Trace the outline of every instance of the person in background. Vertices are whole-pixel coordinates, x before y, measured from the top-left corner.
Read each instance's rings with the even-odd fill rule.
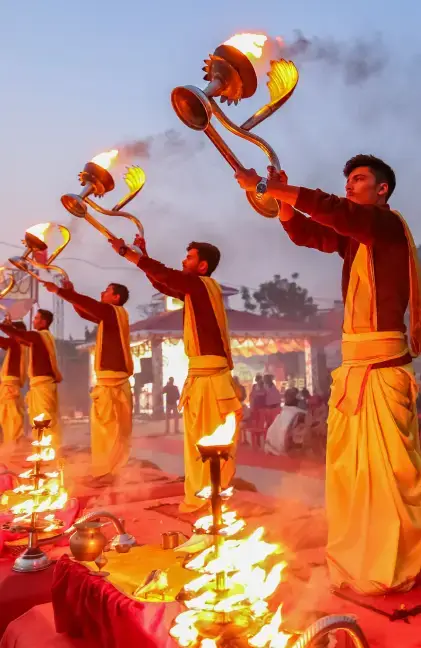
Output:
[[[265,398],[265,424],[266,428],[270,427],[278,414],[280,413],[281,397],[280,391],[277,388],[273,380],[273,375],[265,375],[263,379],[266,397]]]
[[[133,401],[129,379],[133,373],[133,363],[130,347],[129,316],[124,306],[129,298],[129,292],[126,286],[116,283],[109,284],[101,294],[100,301],[76,292],[71,281],[66,281],[61,288],[50,282],[44,282],[45,288],[73,305],[75,312],[84,319],[98,324],[95,351],[95,364],[96,384],[91,393],[92,404],[90,422],[91,434],[92,476],[87,479],[87,485],[97,488],[108,486],[113,483],[121,469],[127,464],[131,450]]]
[[[0,329],[13,340],[29,348],[28,363],[29,390],[26,397],[31,425],[34,418],[44,413],[45,418],[51,421],[47,432],[52,435],[52,445],[56,451],[60,450],[62,442],[57,385],[63,380],[58,367],[55,340],[49,329],[53,321],[53,315],[49,310],[39,309],[33,319],[33,331],[28,331],[4,321],[0,326]]]
[[[244,385],[242,385],[238,376],[233,376],[234,386],[234,387],[236,391],[238,400],[243,404],[247,397],[247,393],[245,388]]]
[[[266,392],[262,376],[260,374],[256,374],[255,380],[250,395],[250,406],[252,423],[257,428],[264,428],[265,420],[266,398]]]
[[[0,348],[4,349],[6,353],[3,363],[0,376],[0,424],[3,436],[3,444],[6,445],[17,443],[24,433],[24,405],[21,390],[26,379],[26,348],[13,338],[0,337]],[[20,321],[10,323],[16,328],[26,332],[26,327],[24,323]]]
[[[174,383],[174,378],[170,377],[166,385],[163,389],[163,392],[166,396],[166,435],[170,434],[170,419],[172,418],[174,421],[174,433],[177,434],[179,433],[179,426],[178,403],[180,397],[180,393],[178,387]]]
[[[303,410],[307,410],[308,406],[308,402],[311,395],[307,388],[303,388],[300,393],[298,399],[299,397],[299,405]]]
[[[281,412],[276,417],[269,428],[266,437],[265,445],[264,449],[266,453],[276,455],[281,455],[286,453],[293,448],[302,445],[302,438],[298,439],[294,437],[294,429],[305,415],[300,406],[295,392],[292,388],[285,391],[285,402]]]

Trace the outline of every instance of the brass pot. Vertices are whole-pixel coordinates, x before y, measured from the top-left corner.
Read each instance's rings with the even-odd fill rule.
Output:
[[[106,538],[101,531],[102,523],[96,520],[93,521],[83,522],[73,524],[77,530],[71,535],[69,543],[71,552],[77,561],[94,561],[102,552],[107,542]]]
[[[188,539],[182,532],[174,531],[168,531],[170,532],[165,532],[161,534],[161,545],[164,550],[171,550],[176,548]]]

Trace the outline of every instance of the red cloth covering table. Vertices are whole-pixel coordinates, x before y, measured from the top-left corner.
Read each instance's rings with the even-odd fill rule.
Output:
[[[125,648],[138,646],[144,648],[175,648],[176,644],[169,634],[174,618],[186,608],[173,599],[183,585],[195,576],[182,568],[174,553],[155,547],[146,546],[134,548],[127,554],[106,553],[109,563],[102,569],[111,573],[108,578],[91,575],[87,567],[64,555],[55,566],[52,589],[52,598],[57,632],[89,640],[92,646],[99,646],[103,648]],[[136,601],[131,595],[153,569],[168,569],[168,591],[173,600],[168,602]]]
[[[38,605],[10,623],[0,643],[0,648],[92,648],[89,643],[80,639],[72,639],[64,635],[57,634],[55,630],[53,609],[51,603]]]

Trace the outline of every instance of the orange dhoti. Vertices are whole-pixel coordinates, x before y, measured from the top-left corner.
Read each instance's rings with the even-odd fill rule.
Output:
[[[3,434],[3,443],[6,445],[13,443],[23,436],[24,430],[24,405],[21,393],[20,378],[8,377],[1,380],[0,389],[0,424]]]
[[[122,378],[100,378],[91,393],[92,402],[91,413],[92,475],[98,477],[108,474],[116,474],[127,462],[130,455],[132,431],[132,395],[128,377]]]
[[[421,459],[416,401],[417,389],[411,365],[379,368],[372,367],[372,363],[405,354],[407,348],[403,334],[396,332],[375,332],[364,334],[345,334],[343,342],[343,365],[334,371],[328,426],[326,493],[328,528],[327,558],[332,582],[335,586],[347,585],[364,594],[381,594],[391,590],[406,590],[412,587],[421,568]]]
[[[236,395],[235,389],[227,359],[219,356],[198,356],[189,358],[189,374],[180,401],[180,408],[183,407],[184,434],[185,496],[184,501],[180,506],[180,511],[185,512],[194,511],[203,506],[204,501],[196,496],[197,492],[210,485],[210,473],[209,462],[202,462],[196,445],[202,437],[210,435],[220,426],[224,423],[228,414],[241,411],[241,405]],[[222,465],[222,484],[223,488],[228,486],[235,474],[235,450],[238,436],[236,432],[233,447],[232,457]]]
[[[30,422],[32,426],[34,418],[43,414],[45,419],[51,421],[50,425],[46,434],[51,434],[52,438],[52,446],[56,451],[62,446],[62,439],[60,419],[59,415],[58,392],[57,383],[54,378],[47,376],[37,376],[30,379],[30,388],[26,397],[29,413]]]

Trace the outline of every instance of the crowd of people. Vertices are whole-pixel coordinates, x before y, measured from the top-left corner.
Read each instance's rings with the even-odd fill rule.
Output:
[[[241,383],[238,377],[234,377],[238,397],[242,405],[243,414],[241,426],[242,430],[242,442],[247,444],[261,445],[266,453],[276,455],[300,453],[325,457],[327,433],[327,397],[316,395],[312,396],[306,387],[301,390],[295,387],[279,390],[275,383],[273,376],[257,374],[249,394]]]

